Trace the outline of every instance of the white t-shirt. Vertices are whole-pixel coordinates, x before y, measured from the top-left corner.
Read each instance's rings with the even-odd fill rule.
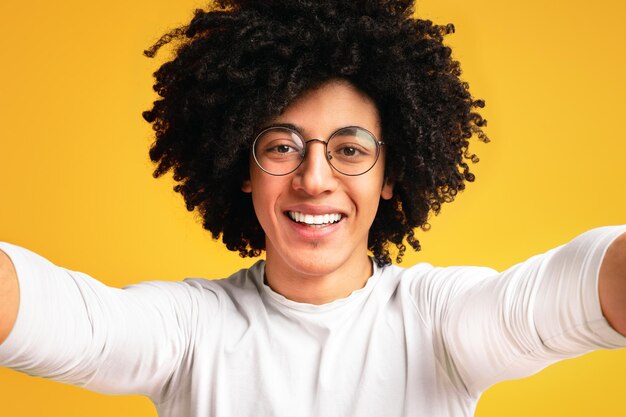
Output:
[[[182,282],[145,282],[122,289],[109,288],[86,275],[60,268],[27,250],[8,244],[0,244],[15,264],[20,283],[20,309],[15,327],[0,348],[0,365],[107,393],[145,394],[153,400],[161,417],[211,417],[281,416],[288,417],[416,416],[431,417],[472,416],[480,393],[498,381],[529,375],[560,359],[575,356],[594,349],[626,347],[626,338],[614,331],[602,316],[597,293],[598,271],[606,248],[626,227],[606,227],[587,232],[570,243],[499,273],[489,268],[469,267],[437,268],[425,263],[406,269],[393,266],[375,269],[365,286],[345,298],[321,306],[294,302],[276,293],[263,283],[264,261],[223,280],[188,279]]]

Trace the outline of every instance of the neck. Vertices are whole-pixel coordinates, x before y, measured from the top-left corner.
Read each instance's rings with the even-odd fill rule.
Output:
[[[299,268],[286,264],[281,258],[277,259],[268,251],[265,272],[265,282],[274,291],[293,301],[317,305],[329,303],[338,299],[347,297],[353,292],[364,287],[373,270],[372,262],[366,254],[361,259],[351,259],[347,262],[341,264],[337,269],[327,268],[316,263],[315,268]]]

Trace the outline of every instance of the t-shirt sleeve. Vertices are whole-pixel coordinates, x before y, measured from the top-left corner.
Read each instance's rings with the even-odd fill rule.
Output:
[[[606,250],[613,240],[626,231],[626,227],[603,227],[586,232],[567,244],[541,255],[536,256],[501,273],[484,268],[454,269],[444,273],[453,275],[447,292],[442,290],[445,307],[440,314],[441,335],[446,356],[469,395],[477,396],[488,387],[498,382],[530,375],[559,360],[574,357],[596,349],[609,349],[626,347],[626,338],[613,329],[602,315],[598,292],[599,270]]]
[[[179,282],[146,282],[121,289],[108,287],[85,274],[58,267],[41,257],[25,249],[1,242],[0,247],[11,259],[16,269],[20,290],[20,303],[16,323],[8,337],[0,346],[0,365],[30,374],[76,385],[100,392],[116,394],[144,394],[157,401],[165,394],[168,384],[182,361],[188,360],[190,334],[198,315],[211,313],[202,310],[208,304],[200,302],[200,297],[213,297],[191,281]]]

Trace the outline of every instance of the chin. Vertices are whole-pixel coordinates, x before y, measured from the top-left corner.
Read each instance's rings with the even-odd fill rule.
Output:
[[[331,274],[339,269],[343,263],[343,262],[337,260],[336,254],[330,253],[326,254],[321,253],[317,254],[307,254],[305,257],[289,261],[289,266],[295,271],[303,275],[318,276],[322,276]]]
[[[345,263],[348,257],[342,257],[336,250],[322,249],[319,246],[308,250],[295,250],[290,253],[284,253],[282,254],[267,252],[267,259],[276,269],[285,272],[291,271],[292,274],[307,276],[326,276],[332,274],[341,268]]]

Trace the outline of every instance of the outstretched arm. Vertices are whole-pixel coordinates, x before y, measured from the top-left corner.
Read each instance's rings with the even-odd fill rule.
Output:
[[[448,303],[448,313],[442,324],[444,343],[468,393],[478,395],[496,382],[528,376],[559,360],[574,357],[593,350],[622,348],[626,347],[626,274],[626,225],[597,228],[584,233],[568,243],[543,254],[535,256],[500,273],[484,276],[480,269],[476,269],[477,278],[473,278],[470,270],[463,280],[457,280],[459,291],[443,300]]]
[[[614,329],[626,337],[626,234],[622,234],[608,248],[602,263],[599,276],[599,292],[601,308],[604,316]]]
[[[0,242],[0,341],[0,366],[42,377],[73,384],[104,393],[147,395],[157,402],[166,397],[171,391],[166,383],[175,378],[191,351],[188,345],[199,317],[214,317],[217,306],[217,297],[192,282],[147,282],[129,286],[124,289],[109,287],[86,274],[58,267],[37,254],[11,244]]]
[[[0,249],[0,344],[7,338],[15,322],[17,316],[19,301],[19,288],[16,273],[12,263],[8,256]]]

